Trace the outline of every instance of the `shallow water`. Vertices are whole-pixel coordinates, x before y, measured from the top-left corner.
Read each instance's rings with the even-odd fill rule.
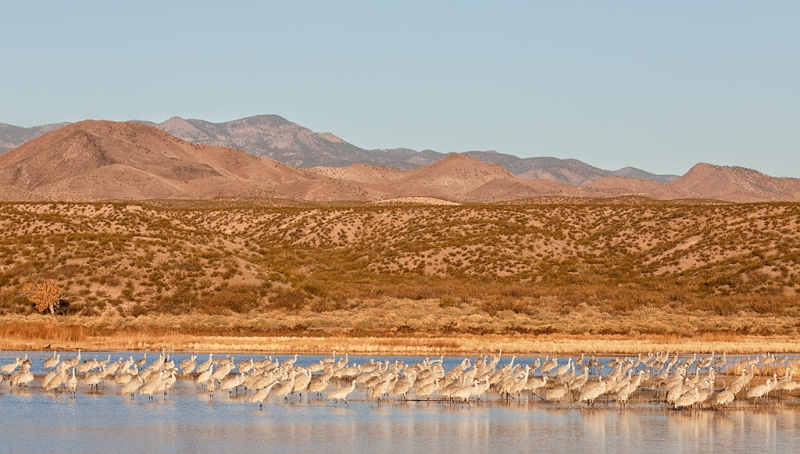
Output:
[[[674,411],[642,403],[624,412],[612,406],[586,409],[574,405],[564,409],[535,400],[514,401],[490,400],[469,406],[421,402],[389,402],[381,405],[363,400],[363,394],[354,393],[347,406],[313,398],[293,396],[289,403],[270,395],[262,411],[247,401],[247,396],[216,392],[213,401],[190,381],[179,379],[165,400],[161,395],[151,402],[145,397],[127,398],[119,395],[119,386],[107,380],[97,392],[87,392],[81,380],[77,397],[41,392],[38,378],[28,390],[10,391],[7,382],[0,384],[0,438],[5,452],[32,452],[55,451],[84,452],[108,449],[113,451],[232,452],[421,452],[513,452],[569,449],[574,452],[794,452],[800,444],[800,413],[792,406],[769,406],[757,409],[736,409],[725,411]],[[41,362],[50,353],[32,354],[35,374],[43,372]],[[12,352],[0,355],[0,365],[19,355]],[[317,362],[320,357],[299,357],[298,364]],[[446,366],[456,365],[463,358],[447,358]],[[178,363],[185,355],[171,355]],[[131,355],[114,353],[113,359]],[[403,358],[408,363],[420,358]]]

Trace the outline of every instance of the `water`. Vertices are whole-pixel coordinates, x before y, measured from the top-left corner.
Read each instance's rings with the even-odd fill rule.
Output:
[[[313,398],[293,396],[289,403],[270,395],[262,412],[243,395],[233,396],[218,391],[211,402],[205,392],[197,389],[191,381],[179,379],[166,399],[157,396],[153,401],[137,396],[135,400],[119,395],[119,386],[106,381],[97,393],[88,393],[81,380],[77,397],[41,392],[38,377],[29,390],[10,391],[7,382],[0,384],[0,438],[5,452],[96,452],[101,450],[141,452],[406,452],[523,452],[553,450],[579,452],[794,452],[800,444],[800,412],[792,405],[713,411],[675,411],[645,404],[623,411],[611,406],[588,410],[571,404],[565,408],[535,400],[505,402],[495,399],[469,406],[421,402],[391,402],[380,405],[366,401],[358,391],[351,395],[349,407]],[[32,353],[35,374],[43,372],[41,363],[49,353]],[[6,364],[19,353],[0,354],[0,364]],[[297,364],[312,364],[320,357],[300,357]],[[458,364],[462,358],[446,358],[445,366]],[[177,363],[187,355],[171,355]],[[111,360],[131,355],[114,353]],[[420,358],[403,358],[410,363]],[[151,362],[158,356],[147,354]],[[533,359],[522,358],[523,365]],[[242,360],[251,355],[237,355]]]

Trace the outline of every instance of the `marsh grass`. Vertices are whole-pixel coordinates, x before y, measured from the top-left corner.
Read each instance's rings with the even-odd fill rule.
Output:
[[[800,341],[791,337],[737,337],[733,339],[722,339],[718,336],[687,338],[672,336],[567,335],[525,335],[521,334],[445,335],[357,330],[343,331],[270,329],[261,322],[232,317],[196,316],[169,316],[129,318],[115,317],[90,318],[71,316],[54,319],[47,316],[5,316],[0,319],[0,350],[38,350],[48,345],[57,350],[91,349],[101,350],[156,349],[163,347],[178,351],[257,351],[261,352],[325,354],[334,350],[356,354],[431,355],[448,354],[477,354],[501,351],[511,354],[636,354],[644,352],[670,351],[682,354],[725,351],[729,354],[751,354],[767,349],[776,353],[794,353],[800,351]],[[729,365],[729,373],[737,373],[736,365]]]

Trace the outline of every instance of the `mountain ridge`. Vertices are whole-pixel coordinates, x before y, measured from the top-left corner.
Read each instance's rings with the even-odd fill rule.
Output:
[[[738,202],[761,201],[800,201],[800,179],[775,178],[750,169],[699,164],[677,180],[665,185],[652,180],[618,176],[605,176],[579,186],[570,185],[548,178],[531,179],[518,176],[497,163],[487,163],[467,154],[452,153],[433,163],[409,171],[357,163],[344,167],[296,168],[269,158],[254,156],[236,148],[188,142],[154,126],[139,122],[119,122],[87,120],[59,128],[32,140],[0,156],[0,200],[58,200],[73,201],[104,200],[245,198],[254,197],[313,202],[349,201],[354,202],[372,202],[396,198],[421,197],[452,201],[489,203],[544,196],[589,197],[643,196],[655,199],[704,198]],[[173,127],[197,134],[190,123],[173,121]],[[312,146],[314,138],[301,131]],[[295,138],[292,128],[288,134]]]
[[[160,123],[138,120],[133,121],[161,129],[175,136],[190,142],[236,148],[255,156],[267,157],[292,166],[301,168],[326,167],[344,167],[356,163],[410,170],[428,165],[442,159],[449,154],[427,149],[419,151],[406,148],[378,149],[363,149],[344,140],[330,132],[317,133],[277,115],[259,115],[221,123],[216,123],[195,119],[185,119],[176,116]],[[490,150],[486,151],[469,151],[461,153],[485,162],[499,164],[518,176],[529,178],[547,178],[574,186],[587,183],[606,176],[630,176],[652,180],[665,184],[677,179],[678,175],[659,175],[630,167],[614,171],[601,169],[575,159],[563,159],[551,157],[523,158]],[[68,123],[26,128],[0,124],[0,154],[21,145],[25,142],[68,124]]]

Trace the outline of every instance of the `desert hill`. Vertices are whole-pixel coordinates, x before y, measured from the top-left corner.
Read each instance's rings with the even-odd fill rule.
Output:
[[[387,193],[397,197],[427,197],[450,200],[472,202],[493,202],[538,196],[557,195],[573,196],[580,194],[575,188],[552,180],[534,180],[518,177],[499,165],[486,163],[466,155],[453,153],[441,160],[423,167],[408,171],[401,171],[396,169],[358,164],[345,167],[314,167],[311,171],[331,178],[343,180],[357,186]]]
[[[696,165],[683,176],[668,185],[681,197],[690,198],[702,197],[725,200],[736,202],[800,200],[800,179],[772,177],[754,170],[740,167],[719,166],[702,163]]]
[[[676,199],[682,197],[671,186],[658,183],[654,181],[640,178],[611,176],[598,179],[585,184],[579,187],[582,196],[624,196],[628,195],[641,196],[645,196],[650,198],[663,200],[668,199]]]
[[[40,199],[73,200],[236,197],[270,197],[306,198],[322,191],[337,200],[346,200],[353,196],[360,200],[369,196],[363,190],[270,160],[251,156],[237,149],[188,143],[156,128],[133,122],[121,123],[88,120],[64,127],[28,142],[0,157],[0,185],[14,187],[17,193],[38,195]],[[3,198],[15,197],[13,193]]]

